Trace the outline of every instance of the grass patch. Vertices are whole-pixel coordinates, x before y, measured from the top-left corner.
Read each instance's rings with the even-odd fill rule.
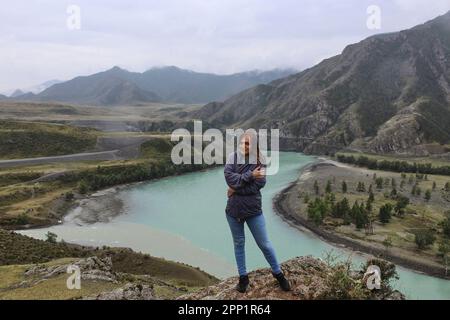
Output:
[[[63,274],[56,277],[48,279],[30,287],[20,288],[16,288],[12,290],[8,290],[0,293],[0,299],[25,300],[58,300],[75,299],[100,293],[104,291],[109,291],[124,286],[120,283],[115,284],[110,282],[83,280],[80,290],[69,290],[66,285],[67,275]]]
[[[0,158],[5,159],[10,159],[51,156],[70,154],[83,152],[94,148],[97,140],[97,136],[96,131],[88,128],[81,128],[64,125],[51,124],[32,122],[8,121],[0,121]]]
[[[147,274],[166,281],[168,280],[175,285],[180,286],[186,286],[190,287],[195,286],[207,286],[217,282],[218,279],[198,269],[188,265],[142,254],[137,254],[130,250],[124,249],[112,249],[112,252],[106,251],[101,255],[113,253],[112,258],[113,270],[117,272],[124,272],[137,275],[142,275]]]

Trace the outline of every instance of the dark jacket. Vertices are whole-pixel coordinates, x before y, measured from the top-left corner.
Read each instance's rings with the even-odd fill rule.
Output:
[[[262,213],[262,198],[260,190],[266,185],[266,177],[259,179],[255,179],[252,175],[252,171],[259,166],[258,165],[249,163],[241,164],[241,160],[243,156],[240,152],[233,152],[229,157],[224,170],[225,179],[228,186],[236,191],[228,200],[226,208],[226,213],[231,216],[236,218],[243,219],[253,216],[258,215]],[[262,164],[261,167],[265,167]]]

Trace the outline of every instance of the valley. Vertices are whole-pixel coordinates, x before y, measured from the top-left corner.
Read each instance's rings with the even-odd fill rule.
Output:
[[[236,278],[222,279],[234,274],[231,246],[224,247],[224,237],[230,236],[222,218],[226,200],[222,169],[212,165],[175,165],[170,157],[174,142],[169,141],[172,130],[183,128],[194,131],[194,120],[202,120],[203,129],[216,128],[222,131],[229,128],[279,129],[282,160],[279,174],[270,177],[264,191],[263,207],[285,270],[297,280],[294,294],[280,294],[261,269],[264,262],[254,244],[250,244],[249,263],[259,283],[243,298],[322,299],[403,299],[403,290],[408,298],[449,298],[450,230],[450,16],[450,12],[415,27],[397,32],[373,35],[357,43],[347,45],[342,52],[300,72],[290,69],[245,72],[223,75],[196,72],[175,67],[155,67],[143,72],[133,72],[117,67],[100,72],[53,83],[36,93],[16,90],[9,97],[0,95],[0,299],[93,299],[110,298],[161,299],[240,298],[228,293]],[[380,295],[371,293],[362,285],[364,270],[355,268],[355,264],[372,259],[383,265],[388,280],[395,278],[396,265],[400,275],[399,288],[387,283]],[[83,267],[86,285],[81,292],[67,291],[63,282],[65,270],[70,263]],[[335,249],[341,254],[334,263],[321,256]],[[356,260],[346,263],[340,258],[347,254]],[[349,285],[342,289],[342,279]]]

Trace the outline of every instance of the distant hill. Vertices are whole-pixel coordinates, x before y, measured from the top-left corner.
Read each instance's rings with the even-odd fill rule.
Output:
[[[210,101],[225,99],[235,93],[260,83],[266,83],[294,72],[293,70],[275,70],[262,72],[256,71],[246,72],[229,75],[220,75],[194,72],[173,67],[153,68],[142,73],[132,72],[116,67],[106,71],[87,76],[81,76],[65,82],[54,84],[35,96],[28,94],[15,96],[14,100],[53,101],[66,102],[80,104],[107,105],[131,105],[149,102],[206,103]]]
[[[80,76],[66,82],[55,84],[34,97],[30,100],[47,101],[56,101],[82,104],[103,105],[112,105],[135,104],[160,101],[160,99],[155,93],[139,88],[135,83],[121,77],[118,74],[117,67],[110,70],[89,76]]]
[[[4,100],[8,99],[8,97],[4,95],[0,94],[0,100]]]
[[[23,89],[22,91],[26,92],[30,92],[36,94],[37,94],[41,92],[55,84],[57,84],[62,82],[64,81],[57,80],[53,79],[55,80],[44,81],[46,82],[40,84]]]
[[[14,98],[22,95],[25,94],[22,90],[18,89],[17,89],[9,96],[13,98]]]
[[[194,113],[193,117],[205,120],[216,126],[227,127],[275,127],[280,129],[289,146],[310,153],[322,154],[335,151],[346,147],[380,153],[427,153],[425,145],[429,143],[450,144],[450,12],[417,27],[399,32],[373,36],[358,43],[347,46],[341,54],[323,61],[317,65],[300,73],[246,90],[222,102],[213,102]]]
[[[286,76],[296,72],[290,69],[286,70],[256,71],[245,72],[228,75],[220,75],[205,73],[200,73],[182,69],[172,66],[171,67],[153,68],[143,73],[136,79],[136,83],[141,87],[148,90],[153,90],[166,101],[184,103],[206,103],[212,101],[221,101],[229,97],[234,94],[258,84],[263,84]]]

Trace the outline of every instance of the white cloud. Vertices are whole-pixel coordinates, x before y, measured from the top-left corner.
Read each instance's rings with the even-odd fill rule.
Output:
[[[383,23],[381,32],[397,31],[426,21],[450,9],[450,0],[421,1],[417,0],[343,0],[339,1],[325,0],[318,1],[308,0],[194,0],[138,1],[102,0],[98,1],[78,0],[70,1],[44,0],[33,2],[22,0],[16,0],[3,6],[0,15],[0,92],[8,89],[28,87],[51,79],[68,79],[77,75],[93,73],[117,65],[136,71],[142,71],[154,65],[173,65],[205,72],[229,73],[252,69],[269,69],[277,67],[307,68],[327,57],[337,54],[348,44],[358,41],[374,33],[366,28],[366,7],[377,1],[383,11]],[[71,31],[66,28],[66,9],[69,4],[79,5],[81,9],[81,31]]]

